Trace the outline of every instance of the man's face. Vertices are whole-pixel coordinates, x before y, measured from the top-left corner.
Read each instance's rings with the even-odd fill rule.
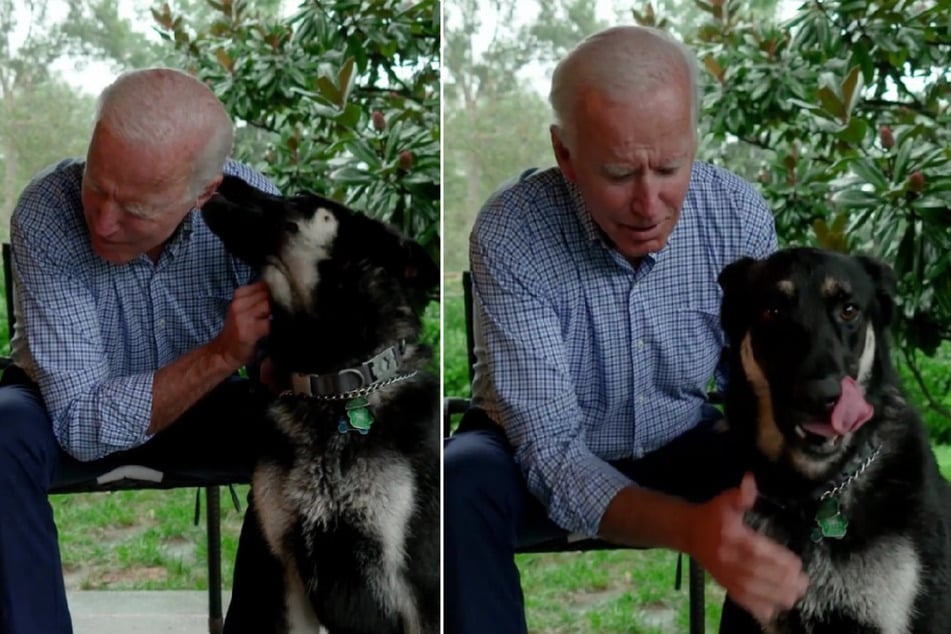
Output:
[[[678,219],[687,191],[696,150],[696,138],[689,97],[685,90],[673,86],[662,88],[649,97],[627,103],[609,100],[592,90],[582,95],[576,108],[569,148],[553,131],[553,144],[559,165],[566,177],[577,185],[595,222],[622,255],[633,262],[664,247]]]
[[[187,198],[189,182],[187,167],[173,164],[170,160],[163,160],[147,150],[124,143],[111,134],[107,128],[99,125],[94,132],[87,156],[82,186],[82,202],[93,248],[100,257],[117,264],[127,263],[145,252],[155,261],[164,245],[195,203]]]

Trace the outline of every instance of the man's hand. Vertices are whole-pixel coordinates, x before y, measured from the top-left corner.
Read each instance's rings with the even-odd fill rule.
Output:
[[[799,557],[783,546],[756,532],[743,522],[743,514],[754,505],[758,493],[752,474],[746,473],[740,487],[725,492],[698,508],[698,521],[694,527],[691,553],[726,591],[732,600],[752,614],[760,623],[767,624],[781,611],[791,609],[807,589],[808,580],[802,570],[802,563]]]
[[[264,281],[236,288],[227,313],[222,331],[214,341],[215,350],[237,369],[251,361],[258,341],[269,333],[271,309],[269,292]]]

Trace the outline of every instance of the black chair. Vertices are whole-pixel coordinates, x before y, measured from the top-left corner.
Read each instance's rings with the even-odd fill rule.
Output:
[[[627,548],[598,539],[573,535],[566,536],[517,548],[517,553],[537,553],[578,552]],[[705,634],[705,572],[696,560],[689,557],[689,634]],[[471,385],[476,360],[474,346],[474,316],[470,271],[464,271],[462,275],[469,380]],[[452,417],[463,414],[468,408],[470,403],[469,399],[450,395],[443,400],[443,432],[448,437],[452,432]],[[679,590],[681,585],[682,567],[682,555],[678,555],[675,577],[675,587]]]
[[[195,522],[199,522],[201,489],[205,491],[208,562],[208,585],[209,615],[208,626],[210,634],[220,634],[223,626],[221,560],[220,505],[220,487],[229,486],[234,507],[240,510],[237,496],[231,485],[250,482],[250,472],[245,470],[201,469],[162,471],[140,465],[123,465],[104,471],[96,466],[69,459],[62,465],[60,474],[49,490],[49,494],[63,494],[127,490],[189,488],[197,488]],[[11,340],[13,335],[15,322],[13,274],[10,244],[3,243],[2,251],[8,330]],[[0,357],[0,371],[11,364],[10,358]]]

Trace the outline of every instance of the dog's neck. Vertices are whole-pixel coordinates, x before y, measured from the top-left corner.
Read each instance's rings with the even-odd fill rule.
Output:
[[[398,343],[385,348],[366,361],[332,372],[317,374],[291,373],[291,382],[294,393],[310,396],[320,396],[343,395],[371,389],[408,376],[404,369],[408,345],[403,339]]]
[[[850,487],[860,480],[870,466],[875,462],[880,453],[880,447],[872,442],[863,442],[860,448],[844,461],[834,476],[819,483],[802,479],[780,482],[768,477],[772,470],[757,474],[758,484],[761,484],[759,497],[770,506],[787,512],[811,514],[820,501],[829,497],[839,497]]]

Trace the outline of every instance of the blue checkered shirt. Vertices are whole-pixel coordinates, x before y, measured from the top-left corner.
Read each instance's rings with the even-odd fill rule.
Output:
[[[606,244],[575,187],[555,168],[538,172],[502,188],[484,205],[470,237],[470,253],[477,321],[474,402],[504,427],[531,492],[544,503],[552,520],[569,531],[595,535],[607,505],[631,481],[605,461],[644,456],[692,428],[701,420],[710,380],[725,381],[721,359],[725,341],[719,323],[720,290],[716,280],[721,268],[743,255],[762,257],[776,248],[773,218],[763,198],[746,182],[724,170],[698,162],[693,167],[689,188],[680,218],[665,247],[634,266]]]
[[[154,372],[219,334],[235,288],[254,280],[252,269],[230,256],[204,223],[198,210],[193,210],[172,237],[155,265],[145,254],[124,265],[114,265],[96,255],[91,246],[81,203],[82,160],[66,160],[38,175],[23,192],[10,220],[17,320],[12,349],[13,361],[37,382],[61,447],[80,460],[92,460],[148,441]],[[248,167],[229,160],[224,170],[265,191],[276,192],[274,185]]]

